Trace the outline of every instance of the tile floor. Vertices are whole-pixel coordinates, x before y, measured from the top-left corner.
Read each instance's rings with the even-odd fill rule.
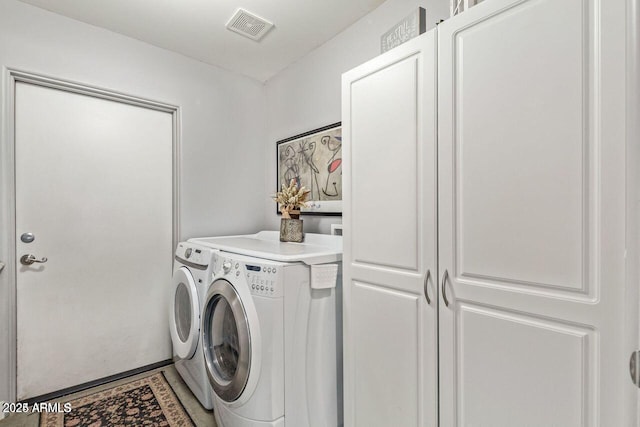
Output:
[[[212,412],[204,409],[196,399],[173,366],[169,365],[152,371],[164,371],[165,377],[191,418],[198,427],[215,427],[217,426]],[[39,427],[39,414],[35,413],[33,414],[14,414],[0,421],[0,427]],[[141,374],[136,375],[66,396],[60,399],[62,401],[70,400],[119,385],[149,374],[149,371]],[[142,426],[143,419],[140,423]]]

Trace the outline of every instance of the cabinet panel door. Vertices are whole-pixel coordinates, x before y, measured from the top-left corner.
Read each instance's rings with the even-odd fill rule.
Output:
[[[343,113],[344,275],[344,329],[345,425],[366,427],[396,425],[409,426],[435,426],[437,422],[437,364],[436,359],[437,327],[436,307],[437,299],[435,283],[426,276],[436,278],[436,179],[435,74],[436,70],[435,33],[430,32],[395,49],[343,75]],[[431,301],[430,306],[425,295],[425,287]]]
[[[625,181],[624,168],[624,2],[587,0],[495,0],[483,3],[439,25],[438,53],[439,131],[439,282],[443,291],[439,306],[440,338],[440,412],[442,426],[630,426],[630,411],[620,393],[632,393],[627,368],[628,358],[621,330],[624,323],[624,196]]]

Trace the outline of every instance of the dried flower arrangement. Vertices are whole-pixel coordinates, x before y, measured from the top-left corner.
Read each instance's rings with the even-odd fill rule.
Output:
[[[282,214],[282,218],[286,219],[290,219],[292,214],[298,216],[300,207],[304,207],[307,206],[307,201],[310,191],[303,186],[302,187],[298,187],[295,179],[291,179],[288,187],[282,184],[282,191],[277,192],[272,199],[278,203],[280,211]]]

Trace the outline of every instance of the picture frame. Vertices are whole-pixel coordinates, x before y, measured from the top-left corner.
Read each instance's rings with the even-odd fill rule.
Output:
[[[338,122],[281,140],[276,142],[276,163],[277,167],[276,182],[276,191],[280,191],[284,183],[287,187],[292,179],[295,179],[297,184],[310,190],[308,207],[301,209],[301,214],[342,216],[342,129],[341,122]],[[280,214],[277,204],[276,205],[277,214]]]

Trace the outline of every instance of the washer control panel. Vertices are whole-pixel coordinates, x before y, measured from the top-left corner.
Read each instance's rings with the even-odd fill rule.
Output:
[[[265,296],[280,296],[282,292],[279,279],[281,272],[277,271],[280,270],[277,266],[254,264],[244,264],[244,271],[251,294]]]
[[[268,263],[258,263],[251,261],[245,262],[229,257],[223,255],[213,254],[214,266],[212,281],[218,278],[224,278],[235,285],[246,283],[251,294],[266,297],[277,298],[283,296],[283,291],[281,281],[283,270],[282,266]]]

